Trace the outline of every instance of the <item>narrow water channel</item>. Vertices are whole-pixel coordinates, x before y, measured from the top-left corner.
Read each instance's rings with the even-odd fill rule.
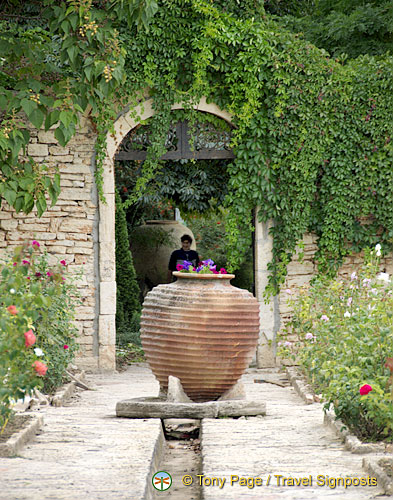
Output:
[[[172,484],[170,488],[164,492],[160,491],[154,491],[152,499],[156,500],[166,498],[173,500],[201,500],[201,488],[196,480],[189,486],[185,486],[182,481],[183,476],[189,475],[194,478],[201,472],[201,460],[199,434],[199,422],[196,430],[194,426],[188,424],[191,421],[179,420],[172,419],[172,424],[167,421],[163,422],[164,435],[166,439],[164,452],[161,459],[158,470],[168,472],[172,478]],[[180,430],[171,432],[171,425]],[[181,430],[183,424],[185,432]]]

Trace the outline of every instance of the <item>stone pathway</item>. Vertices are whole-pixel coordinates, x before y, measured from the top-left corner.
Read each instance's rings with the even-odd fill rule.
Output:
[[[0,458],[0,500],[150,500],[158,496],[152,492],[151,477],[158,470],[167,470],[161,460],[163,446],[161,422],[157,419],[120,419],[115,417],[116,401],[133,397],[154,396],[158,395],[158,385],[147,366],[134,364],[126,372],[110,375],[95,375],[90,377],[90,384],[96,389],[92,391],[79,391],[68,407],[43,409],[45,423],[41,434],[22,451],[21,456],[14,458]],[[376,486],[356,486],[331,488],[317,485],[317,476],[333,478],[343,477],[368,478],[361,466],[362,456],[347,452],[331,430],[323,425],[323,416],[320,404],[305,405],[292,387],[280,387],[270,384],[255,384],[253,380],[276,371],[250,370],[243,378],[248,398],[267,401],[267,417],[243,419],[205,419],[202,424],[202,471],[203,477],[202,496],[203,500],[239,500],[243,499],[306,500],[310,499],[363,500],[382,496],[382,491]],[[173,472],[173,485],[180,492],[185,486],[181,483],[183,474],[190,474],[194,482],[199,480],[194,470],[187,470],[180,462]],[[238,485],[241,478],[261,477],[263,484],[253,488]],[[312,485],[292,486],[289,479],[283,485],[283,478],[301,478],[306,482],[311,475]],[[221,488],[216,485],[206,485],[214,479],[226,482]],[[231,475],[239,477],[239,481],[230,486]],[[169,491],[159,493],[160,498],[170,498]]]
[[[383,494],[379,487],[371,486],[329,487],[329,478],[349,477],[354,478],[367,478],[367,474],[362,469],[362,456],[353,454],[345,450],[341,442],[330,429],[323,425],[322,404],[305,405],[292,387],[281,387],[270,384],[255,384],[253,380],[273,371],[251,370],[243,377],[248,399],[266,400],[267,406],[267,417],[235,420],[230,419],[224,420],[205,419],[202,424],[202,451],[204,482],[202,499],[207,500],[238,500],[245,499],[282,500],[293,499],[306,500],[310,499],[361,500],[379,497]],[[243,480],[244,486],[240,485],[240,477],[247,478],[258,477],[262,478],[262,486],[247,487],[247,480]],[[223,487],[208,485],[213,477],[226,479]],[[304,478],[304,482],[310,485],[296,486],[293,478]],[[239,477],[238,482],[235,477],[231,487],[231,475]]]
[[[160,419],[142,420],[120,419],[115,416],[115,406],[117,401],[125,398],[158,395],[158,384],[148,368],[144,366],[135,366],[130,370],[118,374],[106,375],[95,375],[89,378],[95,391],[79,391],[78,396],[71,401],[70,406],[57,408],[53,407],[44,410],[44,425],[41,434],[23,450],[20,457],[8,459],[0,457],[0,500],[141,500],[150,496],[147,490],[154,465],[152,461],[155,447],[159,445],[162,437],[162,428]]]

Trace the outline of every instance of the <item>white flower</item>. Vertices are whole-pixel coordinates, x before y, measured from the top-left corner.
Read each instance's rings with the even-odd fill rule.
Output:
[[[15,289],[11,288],[10,291],[11,294],[14,294],[15,293]]]
[[[357,275],[356,272],[353,272],[351,275],[351,281],[353,281],[357,279]]]
[[[390,282],[389,275],[389,273],[381,272],[375,277],[379,280],[387,282]]]
[[[381,245],[378,243],[375,247],[376,254],[377,256],[381,256]]]
[[[332,305],[328,308],[331,310],[333,310],[333,306]]]
[[[309,340],[313,340],[314,339],[314,335],[310,332],[305,335],[305,339]]]
[[[38,356],[44,356],[44,352],[41,349],[37,347],[37,348],[34,349],[34,353]]]
[[[350,312],[348,311],[347,310],[344,314],[344,318],[345,317],[347,318],[351,316]]]

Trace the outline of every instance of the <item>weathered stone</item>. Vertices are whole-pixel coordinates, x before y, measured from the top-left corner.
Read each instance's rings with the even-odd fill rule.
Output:
[[[99,344],[104,345],[114,345],[116,341],[116,324],[114,315],[109,315],[99,314],[99,334],[98,336]]]
[[[179,379],[176,377],[169,375],[168,379],[167,402],[186,403],[191,403],[192,401],[185,392]]]
[[[33,223],[27,224],[20,222],[19,221],[18,229],[21,231],[44,231],[48,229],[48,226],[41,224]]]
[[[100,282],[100,314],[116,314],[116,282],[112,281],[110,282]]]
[[[75,247],[71,249],[66,250],[68,251],[67,252],[78,254],[90,255],[93,253],[93,249],[92,248],[80,247]]]
[[[88,234],[92,232],[93,225],[92,221],[85,219],[73,218],[63,219],[59,228],[62,232],[71,233],[79,233]]]
[[[27,148],[28,154],[32,156],[40,156],[44,157],[48,156],[49,151],[48,150],[48,145],[46,144],[29,144]]]
[[[72,165],[67,164],[63,165],[59,164],[59,171],[64,174],[91,174],[91,168],[88,166],[81,163],[77,163],[76,165],[75,161]],[[76,178],[78,179],[81,177],[79,176]]]
[[[100,254],[99,258],[100,264],[100,273],[102,280],[107,281],[115,281],[115,261],[116,263],[115,254],[115,241],[109,242],[102,242],[100,245]]]
[[[107,204],[99,203],[100,216],[99,227],[99,242],[113,242],[115,239],[115,201],[114,194],[107,194],[106,196]]]
[[[14,219],[2,219],[0,223],[0,228],[6,231],[7,231],[16,229],[18,225],[18,221]]]
[[[245,400],[246,396],[244,385],[242,381],[238,381],[234,386],[229,389],[223,394],[218,398],[218,401]]]
[[[164,419],[163,423],[165,430],[165,434],[167,438],[169,437],[175,439],[190,439],[198,437],[201,424],[201,421],[198,419]]]
[[[115,352],[116,350],[115,345],[99,345],[99,369],[102,371],[114,371],[116,368],[116,357]]]
[[[54,135],[54,130],[42,131],[41,129],[38,133],[38,139],[40,143],[57,144],[57,140]]]
[[[238,417],[243,415],[252,416],[266,414],[266,403],[249,401],[230,401],[195,403],[178,403],[163,401],[161,398],[139,398],[126,400],[118,402],[116,406],[116,414],[118,417],[139,418],[208,418],[231,417]]]
[[[76,188],[66,188],[62,189],[59,196],[59,200],[90,200],[91,196],[90,192],[86,192],[84,189]]]
[[[68,147],[54,146],[50,146],[49,148],[49,152],[50,154],[55,156],[62,155],[68,155],[69,153],[69,149]]]

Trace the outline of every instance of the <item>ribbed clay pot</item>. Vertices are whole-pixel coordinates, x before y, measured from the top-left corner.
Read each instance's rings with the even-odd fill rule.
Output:
[[[249,291],[231,286],[230,281],[235,275],[198,274],[174,272],[177,282],[157,286],[146,295],[143,307],[141,321],[141,336],[142,344],[148,363],[163,389],[167,389],[169,374],[179,378],[187,395],[194,401],[207,401],[216,399],[236,383],[250,363],[257,345],[259,333],[259,304]]]

